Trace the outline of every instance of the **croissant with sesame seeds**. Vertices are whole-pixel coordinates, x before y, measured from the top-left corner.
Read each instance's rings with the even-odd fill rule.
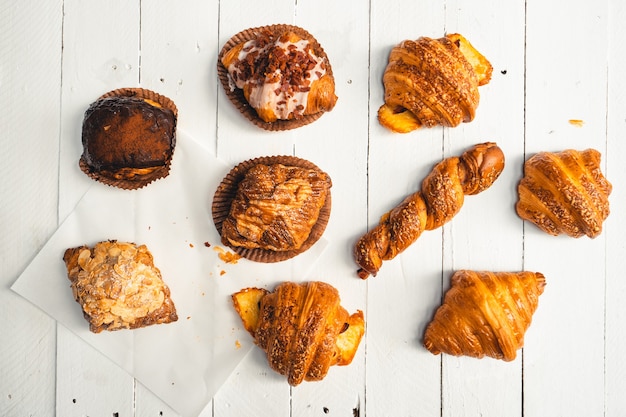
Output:
[[[363,311],[358,310],[350,315],[340,304],[340,298],[337,289],[329,284],[317,280],[303,283],[283,282],[270,292],[262,288],[246,288],[232,295],[235,309],[241,318],[244,327],[254,338],[255,342],[266,354],[270,367],[280,374],[286,376],[289,384],[295,386],[304,381],[315,381],[323,379],[332,365],[342,366],[350,364],[357,350],[365,330]]]
[[[490,63],[481,53],[476,50],[466,38],[459,34],[450,34],[438,39],[422,37],[416,40],[406,40],[392,48],[383,77],[383,82],[385,90],[384,103],[378,111],[378,121],[385,127],[395,132],[406,133],[422,127],[446,126],[454,127],[474,119],[480,96],[478,87],[486,84],[490,81],[493,69]]]
[[[576,238],[586,235],[591,238],[597,237],[602,231],[603,223],[610,213],[608,198],[612,190],[612,185],[602,174],[600,166],[601,153],[594,149],[579,151],[570,149],[559,152],[540,152],[528,159],[524,165],[524,176],[518,184],[518,201],[516,205],[517,214],[523,219],[533,223],[542,230],[552,235],[565,234]]]

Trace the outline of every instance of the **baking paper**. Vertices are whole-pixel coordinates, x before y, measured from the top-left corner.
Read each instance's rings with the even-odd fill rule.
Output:
[[[243,288],[253,286],[271,288],[282,280],[305,280],[308,271],[326,245],[323,238],[306,252],[291,260],[273,264],[260,264],[244,259],[228,264],[218,257],[220,250],[229,250],[221,244],[211,216],[211,201],[217,186],[232,167],[227,166],[190,136],[180,130],[170,175],[139,190],[131,191],[114,188],[94,181],[75,208],[13,285],[12,289],[33,303],[112,360],[184,417],[198,416],[253,345],[252,338],[242,328],[240,320],[232,307],[231,294]],[[78,304],[73,298],[63,259],[65,249],[112,239],[146,244],[171,291],[179,319],[175,323],[156,325],[141,329],[92,334]]]

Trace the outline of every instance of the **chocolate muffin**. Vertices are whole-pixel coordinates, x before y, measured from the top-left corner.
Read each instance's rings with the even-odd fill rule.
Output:
[[[148,90],[140,89],[121,89],[105,94],[89,106],[85,113],[82,129],[83,152],[79,164],[82,171],[99,182],[125,189],[137,189],[168,175],[176,141],[175,135],[177,119],[176,107],[171,100]]]

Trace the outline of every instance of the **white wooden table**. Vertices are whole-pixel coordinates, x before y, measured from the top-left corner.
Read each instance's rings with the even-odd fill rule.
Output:
[[[62,146],[79,146],[83,110],[99,95],[114,88],[143,86],[173,98],[180,112],[179,127],[209,147],[227,164],[262,155],[293,154],[316,162],[333,177],[333,212],[325,234],[328,244],[311,275],[332,283],[351,300],[347,308],[366,311],[367,333],[351,366],[333,369],[324,381],[290,388],[283,379],[270,371],[258,349],[250,352],[204,410],[201,416],[603,416],[626,416],[626,362],[623,355],[626,283],[622,272],[626,264],[625,242],[626,176],[621,159],[626,153],[625,3],[620,0],[441,1],[379,0],[362,1],[134,0],[4,0],[0,6],[0,269],[0,416],[173,416],[177,413],[99,353],[9,288],[72,209],[81,191],[63,188],[67,167],[78,161],[59,158]],[[217,83],[216,56],[223,43],[239,30],[272,23],[298,24],[315,35],[330,57],[340,98],[335,109],[310,126],[284,133],[269,133],[252,126],[238,114]],[[460,32],[491,60],[495,70],[491,83],[481,89],[481,102],[474,122],[452,129],[422,130],[403,135],[389,133],[378,124],[375,116],[383,95],[381,79],[390,47],[404,39]],[[421,336],[448,285],[452,270],[471,269],[541,271],[548,280],[519,358],[512,362],[430,355],[421,345]],[[507,157],[506,169],[491,190],[469,198],[453,221],[437,231],[425,233],[415,244],[366,282],[356,278],[351,249],[356,239],[419,184],[435,162],[486,140],[498,142]],[[525,158],[537,151],[598,148],[604,173],[613,184],[611,212],[600,238],[549,237],[515,215],[516,188]],[[582,126],[568,122],[582,119]]]

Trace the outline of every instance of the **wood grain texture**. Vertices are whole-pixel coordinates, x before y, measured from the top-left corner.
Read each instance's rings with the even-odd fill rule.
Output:
[[[259,416],[445,416],[538,417],[548,415],[621,416],[625,413],[626,362],[623,357],[626,285],[623,276],[626,196],[620,184],[626,180],[620,157],[626,152],[626,84],[623,79],[626,7],[618,0],[560,2],[553,0],[539,2],[480,0],[469,3],[458,0],[340,2],[291,0],[131,1],[28,0],[0,5],[0,107],[3,111],[0,162],[0,280],[0,416],[179,416],[175,411],[105,357],[8,289],[92,183],[86,176],[76,176],[84,109],[102,93],[120,87],[143,86],[174,99],[180,111],[179,128],[207,146],[229,166],[257,156],[287,154],[312,160],[333,178],[333,210],[324,236],[326,245],[319,259],[304,268],[296,262],[259,267],[255,278],[228,274],[245,286],[262,282],[269,286],[285,279],[320,279],[336,285],[347,310],[364,309],[367,322],[366,335],[350,367],[333,367],[324,381],[290,388],[283,378],[270,370],[260,349],[252,349],[202,413],[200,417]],[[290,132],[266,132],[247,121],[228,100],[216,76],[217,54],[224,43],[239,30],[275,23],[297,24],[314,34],[331,59],[339,99],[335,108],[310,125]],[[382,77],[391,47],[402,40],[462,32],[495,66],[492,81],[480,89],[481,99],[474,122],[454,128],[423,129],[406,134],[393,134],[379,125],[375,115],[383,100]],[[548,281],[518,359],[509,363],[432,355],[421,346],[423,331],[440,303],[454,269],[540,270]],[[407,195],[416,190],[435,163],[483,141],[496,141],[506,154],[506,169],[490,190],[467,198],[459,214],[441,229],[426,232],[401,255],[386,263],[376,277],[359,280],[351,253],[354,242]],[[515,215],[516,186],[523,173],[523,161],[536,152],[593,147],[602,152],[602,168],[614,187],[604,233],[595,239],[550,236]]]
[[[0,108],[3,114],[0,122],[2,151],[0,157],[0,227],[2,234],[0,241],[0,376],[0,415],[12,416],[29,415],[49,415],[54,413],[56,381],[56,323],[42,312],[8,289],[57,227],[58,161],[60,104],[61,56],[62,38],[61,1],[4,2],[0,9]],[[28,44],[23,41],[25,35],[30,39]]]
[[[534,321],[533,331],[527,336],[524,360],[524,409],[527,416],[552,415],[601,415],[604,411],[604,334],[606,270],[606,235],[593,239],[569,239],[547,235],[530,224],[524,224],[524,267],[529,270],[540,270],[546,277],[547,285]],[[579,5],[576,10],[563,10],[557,1],[528,5],[526,46],[526,157],[540,150],[581,149],[593,147],[606,156],[607,72],[607,2]],[[567,17],[556,26],[549,16],[564,12]],[[570,124],[571,119],[583,119],[583,127]],[[561,42],[556,38],[563,33],[568,33],[567,42]],[[554,399],[544,404],[545,397]]]
[[[607,144],[605,160],[606,175],[612,178],[614,186],[614,192],[610,200],[612,214],[605,223],[607,228],[606,238],[605,333],[605,412],[607,416],[616,416],[626,411],[626,399],[621,393],[622,387],[626,386],[626,361],[620,347],[626,343],[626,335],[623,329],[623,324],[626,317],[626,306],[623,301],[626,296],[626,283],[621,276],[626,266],[626,243],[623,232],[626,228],[625,219],[618,214],[626,211],[626,194],[620,183],[623,171],[621,157],[626,151],[626,144],[620,138],[626,128],[626,94],[626,81],[617,69],[626,65],[626,56],[623,52],[623,48],[617,41],[610,41],[608,45],[607,104],[607,131],[606,138]],[[611,39],[622,39],[626,34],[626,28],[621,23],[626,16],[626,4],[611,2],[608,9],[608,28]]]

